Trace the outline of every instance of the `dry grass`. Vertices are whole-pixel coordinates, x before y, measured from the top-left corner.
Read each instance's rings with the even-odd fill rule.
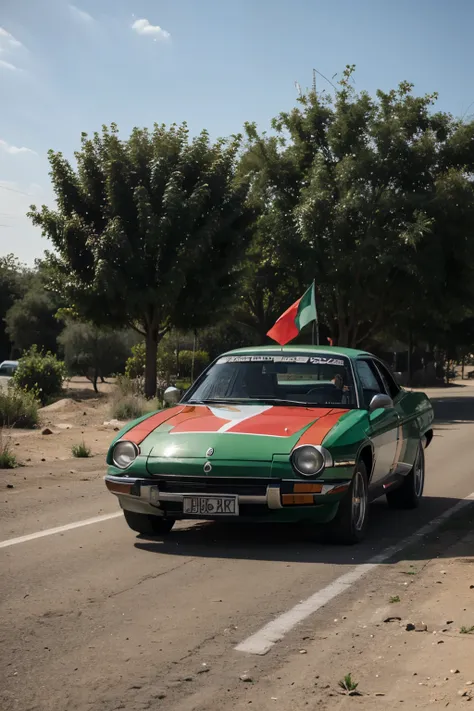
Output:
[[[17,388],[8,386],[8,390],[0,391],[0,426],[15,427],[20,428],[31,429],[38,425],[39,419],[39,405],[32,394],[24,392]]]
[[[156,411],[160,409],[160,403],[158,399],[148,400],[141,396],[132,394],[124,395],[119,394],[112,400],[111,411],[112,417],[120,421],[127,421],[136,419],[146,414]]]
[[[78,458],[88,458],[92,456],[91,449],[86,445],[84,441],[82,443],[73,445],[71,450],[73,457]]]
[[[0,430],[0,469],[15,469],[18,465],[16,458],[11,449],[11,441],[9,433],[6,432],[7,428],[3,427]]]

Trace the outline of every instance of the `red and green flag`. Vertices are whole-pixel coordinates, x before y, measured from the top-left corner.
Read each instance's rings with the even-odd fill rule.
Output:
[[[313,283],[300,299],[299,299],[282,314],[267,334],[271,339],[283,346],[295,338],[304,327],[313,321],[317,322],[317,315],[315,293],[315,285]]]

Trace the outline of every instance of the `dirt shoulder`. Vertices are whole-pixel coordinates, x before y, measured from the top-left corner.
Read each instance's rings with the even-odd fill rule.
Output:
[[[270,672],[268,659],[254,660],[249,657],[241,664],[253,679],[245,696],[241,696],[233,708],[284,709],[361,709],[365,710],[462,708],[466,702],[474,701],[474,505],[429,542],[419,544],[424,548],[422,556],[416,549],[397,562],[380,567],[349,601],[335,601],[325,608],[324,621],[316,616],[298,632],[299,641],[287,647],[285,663]],[[344,695],[338,685],[348,673],[361,695]],[[189,707],[185,704],[177,709]]]
[[[94,393],[92,386],[85,378],[75,378],[69,382],[62,398],[50,405],[40,410],[40,427],[33,430],[11,429],[3,436],[9,439],[11,448],[20,466],[12,470],[0,470],[0,487],[8,486],[21,489],[42,487],[54,484],[56,480],[67,481],[80,481],[92,471],[105,467],[105,454],[120,424],[112,421],[111,402],[115,389],[113,382],[99,385],[99,394]],[[90,458],[77,458],[73,456],[72,449],[83,442],[91,450]]]

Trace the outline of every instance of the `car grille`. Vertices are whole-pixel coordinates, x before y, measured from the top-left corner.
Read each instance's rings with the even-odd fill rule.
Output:
[[[231,494],[245,496],[265,496],[268,484],[271,483],[269,479],[228,478],[224,477],[219,478],[215,477],[158,477],[150,478],[150,483],[157,484],[161,492],[184,494],[187,493],[210,493]]]

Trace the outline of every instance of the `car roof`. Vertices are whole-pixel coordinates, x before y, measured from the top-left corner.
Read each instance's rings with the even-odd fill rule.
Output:
[[[1,366],[10,365],[17,365],[20,363],[17,361],[5,360],[0,363],[0,368]]]
[[[311,355],[317,353],[329,353],[333,355],[338,355],[350,358],[356,358],[360,356],[372,355],[367,352],[350,348],[323,346],[302,345],[284,346],[270,345],[272,346],[256,346],[237,349],[225,353],[222,355],[246,355],[277,354],[306,354]]]

